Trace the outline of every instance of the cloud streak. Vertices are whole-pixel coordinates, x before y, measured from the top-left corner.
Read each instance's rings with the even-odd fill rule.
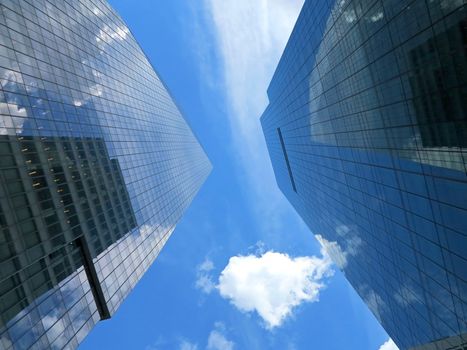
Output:
[[[255,209],[261,212],[261,217],[269,217],[263,222],[265,230],[280,227],[279,208],[284,202],[275,182],[259,120],[260,116],[268,104],[266,91],[304,0],[259,0],[255,1],[245,0],[205,0],[205,6],[210,14],[216,35],[216,42],[222,58],[225,89],[230,108],[229,118],[231,126],[235,152],[242,167],[242,173],[246,174],[246,180],[254,197]]]

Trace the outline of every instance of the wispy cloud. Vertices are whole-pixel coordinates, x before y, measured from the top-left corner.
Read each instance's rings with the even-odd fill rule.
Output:
[[[197,267],[197,271],[196,273],[197,277],[195,285],[197,289],[199,289],[207,294],[211,293],[216,287],[216,285],[212,277],[211,273],[214,268],[214,264],[210,259],[206,258],[203,263],[202,263]]]
[[[220,322],[216,322],[213,330],[209,334],[207,346],[207,350],[233,350],[235,345],[233,341],[227,339],[225,333],[225,325]]]
[[[325,239],[322,235],[317,234],[315,237],[321,245],[332,258],[334,262],[338,267],[342,269],[346,267],[347,265],[347,260],[348,252],[344,251],[338,243],[334,241],[329,241]]]
[[[233,305],[240,310],[246,312],[256,311],[264,321],[268,329],[280,326],[287,317],[291,315],[294,308],[305,302],[313,302],[319,300],[319,292],[325,285],[325,278],[331,276],[333,272],[330,259],[326,253],[322,250],[323,257],[299,257],[293,258],[285,254],[270,251],[258,256],[253,255],[232,257],[220,276],[219,283],[217,287],[222,297],[230,300]]]
[[[199,350],[198,344],[189,341],[183,338],[179,337],[171,337],[167,338],[162,336],[159,336],[156,341],[151,344],[146,346],[144,350],[159,350],[171,348],[171,349],[186,350]]]
[[[395,343],[394,343],[392,339],[388,339],[379,349],[380,350],[399,350],[399,349]]]
[[[168,341],[165,337],[161,336],[157,336],[159,337],[151,344],[146,346],[145,349],[146,350],[158,350],[162,349],[166,347],[168,343]]]
[[[198,345],[190,342],[186,340],[182,340],[180,344],[180,350],[198,350]]]
[[[336,234],[339,238],[339,243],[336,241],[329,241],[320,234],[316,234],[315,237],[339,268],[343,269],[347,266],[349,257],[358,255],[363,247],[363,242],[358,231],[350,226],[342,224],[337,226],[335,230]]]
[[[304,0],[205,0],[205,5],[212,18],[217,40],[217,45],[222,57],[225,88],[230,108],[229,114],[235,151],[243,168],[241,172],[247,175],[246,180],[250,187],[249,193],[254,194],[255,209],[261,212],[261,217],[269,217],[263,223],[266,230],[280,226],[280,207],[283,202],[275,182],[261,128],[259,118],[268,103],[266,91]]]

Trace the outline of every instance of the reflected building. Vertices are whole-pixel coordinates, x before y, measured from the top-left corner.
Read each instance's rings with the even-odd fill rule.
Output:
[[[106,2],[101,0],[57,1],[46,0],[22,1],[0,2],[0,324],[0,349],[49,349],[76,348],[97,322],[111,317],[158,255],[179,220],[210,172],[212,165],[162,82],[122,20]]]
[[[464,349],[467,345],[467,116],[467,9],[463,1],[321,0],[306,1],[268,90],[269,105],[260,119],[278,185],[385,329],[401,349],[426,350]]]
[[[410,63],[410,68],[413,73],[410,77],[410,87],[413,94],[413,101],[416,117],[416,123],[420,130],[421,146],[432,149],[446,147],[451,148],[455,147],[462,148],[467,148],[467,130],[465,121],[467,117],[467,93],[462,85],[467,79],[466,63],[467,59],[467,51],[465,47],[467,32],[467,19],[461,19],[459,22],[452,24],[442,32],[434,35],[409,51]],[[450,52],[452,47],[456,48],[455,52]]]
[[[0,135],[1,178],[0,199],[0,217],[2,228],[2,254],[0,258],[2,276],[0,314],[6,323],[47,291],[55,287],[83,265],[89,280],[96,274],[92,261],[85,261],[87,256],[94,258],[137,226],[136,220],[120,167],[117,159],[110,159],[103,139],[33,137]],[[109,318],[104,299],[94,298],[99,312]],[[96,296],[103,293],[97,280],[89,286]]]

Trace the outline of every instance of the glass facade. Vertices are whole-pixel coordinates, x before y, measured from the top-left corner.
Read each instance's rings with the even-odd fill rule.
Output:
[[[211,164],[170,95],[125,24],[105,0],[1,0],[0,5],[0,349],[49,349],[76,348],[96,322],[112,315],[155,259],[211,170]]]
[[[467,347],[467,11],[464,0],[306,0],[305,4],[269,87],[269,104],[261,119],[262,126],[278,185],[392,338],[401,349],[433,350],[460,349]]]

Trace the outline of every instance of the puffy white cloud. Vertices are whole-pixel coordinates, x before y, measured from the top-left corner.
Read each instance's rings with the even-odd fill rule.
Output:
[[[217,287],[222,297],[230,300],[232,304],[242,311],[247,312],[256,311],[264,321],[267,328],[271,329],[280,325],[292,312],[293,308],[304,302],[313,302],[318,300],[320,290],[325,286],[324,278],[332,275],[331,261],[322,249],[323,257],[300,257],[292,258],[286,254],[270,251],[258,256],[252,255],[231,257],[228,264],[222,272]]]
[[[214,264],[210,259],[206,258],[202,264],[197,267],[197,279],[195,284],[196,288],[200,289],[202,291],[207,294],[211,293],[216,287],[216,285],[210,272],[214,269]]]
[[[225,325],[220,322],[216,322],[215,327],[210,333],[208,339],[207,350],[234,350],[234,342],[227,339],[224,334],[225,330]]]
[[[399,349],[395,343],[394,343],[392,339],[388,339],[379,349],[380,350],[399,350]]]

